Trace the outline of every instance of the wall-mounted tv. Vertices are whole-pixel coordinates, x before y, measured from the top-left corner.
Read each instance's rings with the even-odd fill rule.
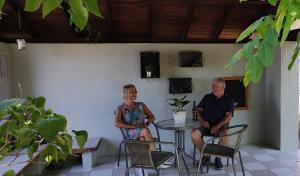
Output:
[[[202,52],[196,51],[184,51],[179,53],[179,63],[180,67],[201,67],[203,66],[202,57]]]
[[[169,78],[169,93],[172,94],[188,93],[192,93],[192,78]]]

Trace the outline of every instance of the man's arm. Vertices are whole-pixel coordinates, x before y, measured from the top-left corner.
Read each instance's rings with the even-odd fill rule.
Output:
[[[219,130],[220,128],[226,124],[227,124],[231,121],[232,117],[232,113],[230,112],[226,112],[226,116],[218,123],[211,128],[211,132],[212,134],[216,134]]]
[[[205,120],[202,114],[203,112],[203,108],[201,108],[197,107],[196,110],[197,118],[200,122],[202,126],[209,129],[210,127],[209,123]]]

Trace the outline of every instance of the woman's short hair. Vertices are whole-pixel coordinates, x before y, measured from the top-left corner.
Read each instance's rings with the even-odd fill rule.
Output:
[[[131,84],[127,84],[123,86],[123,98],[127,98],[126,97],[128,93],[128,90],[132,88],[136,89],[135,85]]]
[[[213,81],[216,81],[222,85],[225,90],[226,84],[226,83],[224,79],[225,78],[219,77],[215,78],[214,77]]]

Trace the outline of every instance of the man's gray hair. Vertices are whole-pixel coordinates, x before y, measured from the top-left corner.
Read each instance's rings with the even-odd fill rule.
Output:
[[[219,77],[215,78],[214,77],[213,81],[216,81],[222,85],[225,90],[226,84],[226,83],[224,79],[225,78]]]

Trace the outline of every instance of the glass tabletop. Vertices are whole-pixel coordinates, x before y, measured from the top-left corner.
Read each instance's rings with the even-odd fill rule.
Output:
[[[201,126],[201,124],[198,120],[186,119],[185,123],[176,123],[175,124],[174,119],[166,119],[168,120],[163,120],[156,123],[157,127],[161,129],[170,130],[184,130],[189,129],[196,128]]]

